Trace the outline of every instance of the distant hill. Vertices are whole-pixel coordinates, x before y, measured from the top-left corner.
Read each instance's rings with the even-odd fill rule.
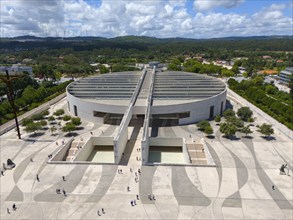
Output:
[[[48,37],[44,38],[32,36],[18,36],[20,37],[8,38],[0,38],[0,46],[1,50],[5,49],[12,50],[31,50],[36,48],[47,49],[71,48],[77,51],[82,51],[105,48],[119,48],[124,50],[133,49],[143,51],[149,50],[150,51],[159,50],[162,52],[174,53],[174,51],[178,52],[195,51],[204,51],[210,49],[223,50],[235,50],[258,51],[293,51],[293,36],[262,36],[240,37],[230,37],[222,38],[202,39],[180,38],[161,38],[142,36],[124,36],[112,38],[94,37],[90,36],[86,37],[70,37],[66,38],[54,37]]]

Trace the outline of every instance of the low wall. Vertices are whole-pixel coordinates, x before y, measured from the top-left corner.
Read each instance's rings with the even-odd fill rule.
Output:
[[[185,138],[183,138],[183,141],[182,150],[185,163],[191,163],[190,155],[189,155],[187,147]]]
[[[117,165],[120,161],[122,157],[122,155],[125,149],[128,139],[128,126],[130,121],[132,117],[132,112],[133,106],[130,106],[126,112],[121,122],[117,136],[114,139],[113,143],[114,147],[115,162]]]
[[[183,138],[149,138],[149,146],[161,146],[176,147],[181,146],[182,148],[183,144]]]
[[[204,139],[203,137],[201,140],[201,143],[204,147],[205,154],[207,159],[208,165],[210,165],[215,166],[216,165],[212,157],[210,152]]]
[[[72,141],[73,143],[74,138],[71,138],[68,142],[57,151],[56,154],[52,155],[52,160],[51,158],[50,162],[57,161],[65,161],[66,159],[66,157],[71,146]]]
[[[94,149],[95,145],[113,145],[113,137],[90,137],[82,147],[80,151],[77,154],[74,160],[75,162],[78,161],[86,161]]]

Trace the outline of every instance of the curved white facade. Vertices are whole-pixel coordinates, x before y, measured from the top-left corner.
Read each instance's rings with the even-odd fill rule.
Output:
[[[150,113],[157,116],[170,114],[177,115],[179,124],[187,124],[196,122],[201,120],[208,119],[221,114],[225,110],[227,89],[225,84],[217,79],[199,74],[179,72],[168,72],[156,73],[155,80],[155,84],[151,85],[148,81],[149,76],[139,72],[129,72],[127,73],[115,73],[103,75],[97,77],[84,79],[74,82],[67,87],[67,96],[69,112],[73,115],[78,116],[87,120],[94,122],[102,123],[108,114],[118,114],[123,115],[127,109],[135,89],[141,90],[137,97],[133,110],[133,115],[144,115],[147,108],[146,94],[151,86],[154,86],[153,99]],[[138,81],[142,79],[143,81],[141,88],[136,88]],[[121,82],[118,80],[121,75]]]

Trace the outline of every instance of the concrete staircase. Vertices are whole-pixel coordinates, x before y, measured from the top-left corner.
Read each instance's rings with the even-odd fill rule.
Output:
[[[76,155],[80,149],[79,147],[83,146],[84,144],[84,142],[73,142],[72,141],[71,146],[69,149],[68,154],[66,158],[66,161],[73,161]]]
[[[192,164],[199,165],[206,165],[208,164],[207,160],[206,155],[203,149],[205,149],[204,148],[203,144],[199,143],[188,143],[186,144],[191,161]]]

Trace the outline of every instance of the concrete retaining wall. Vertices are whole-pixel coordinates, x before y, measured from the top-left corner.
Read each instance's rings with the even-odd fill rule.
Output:
[[[53,156],[51,160],[49,161],[62,161],[66,160],[66,157],[68,153],[70,146],[71,148],[71,143],[72,143],[74,139],[72,138],[66,143],[65,144],[65,145],[60,148],[59,151],[57,151],[55,155],[51,155]]]
[[[82,147],[81,149],[76,156],[74,160],[75,161],[86,161],[94,149],[95,146],[98,145],[113,145],[113,137],[90,137]]]
[[[117,136],[114,139],[114,149],[115,163],[117,164],[120,162],[121,158],[126,146],[128,139],[128,126],[130,121],[132,117],[132,112],[133,106],[130,106],[124,116],[121,122]]]
[[[152,146],[161,146],[176,147],[180,146],[181,148],[183,145],[183,138],[162,138],[158,137],[154,138],[150,137],[149,140],[149,145]]]
[[[187,147],[185,138],[183,138],[183,141],[182,150],[185,163],[191,163],[190,155],[189,155]]]

